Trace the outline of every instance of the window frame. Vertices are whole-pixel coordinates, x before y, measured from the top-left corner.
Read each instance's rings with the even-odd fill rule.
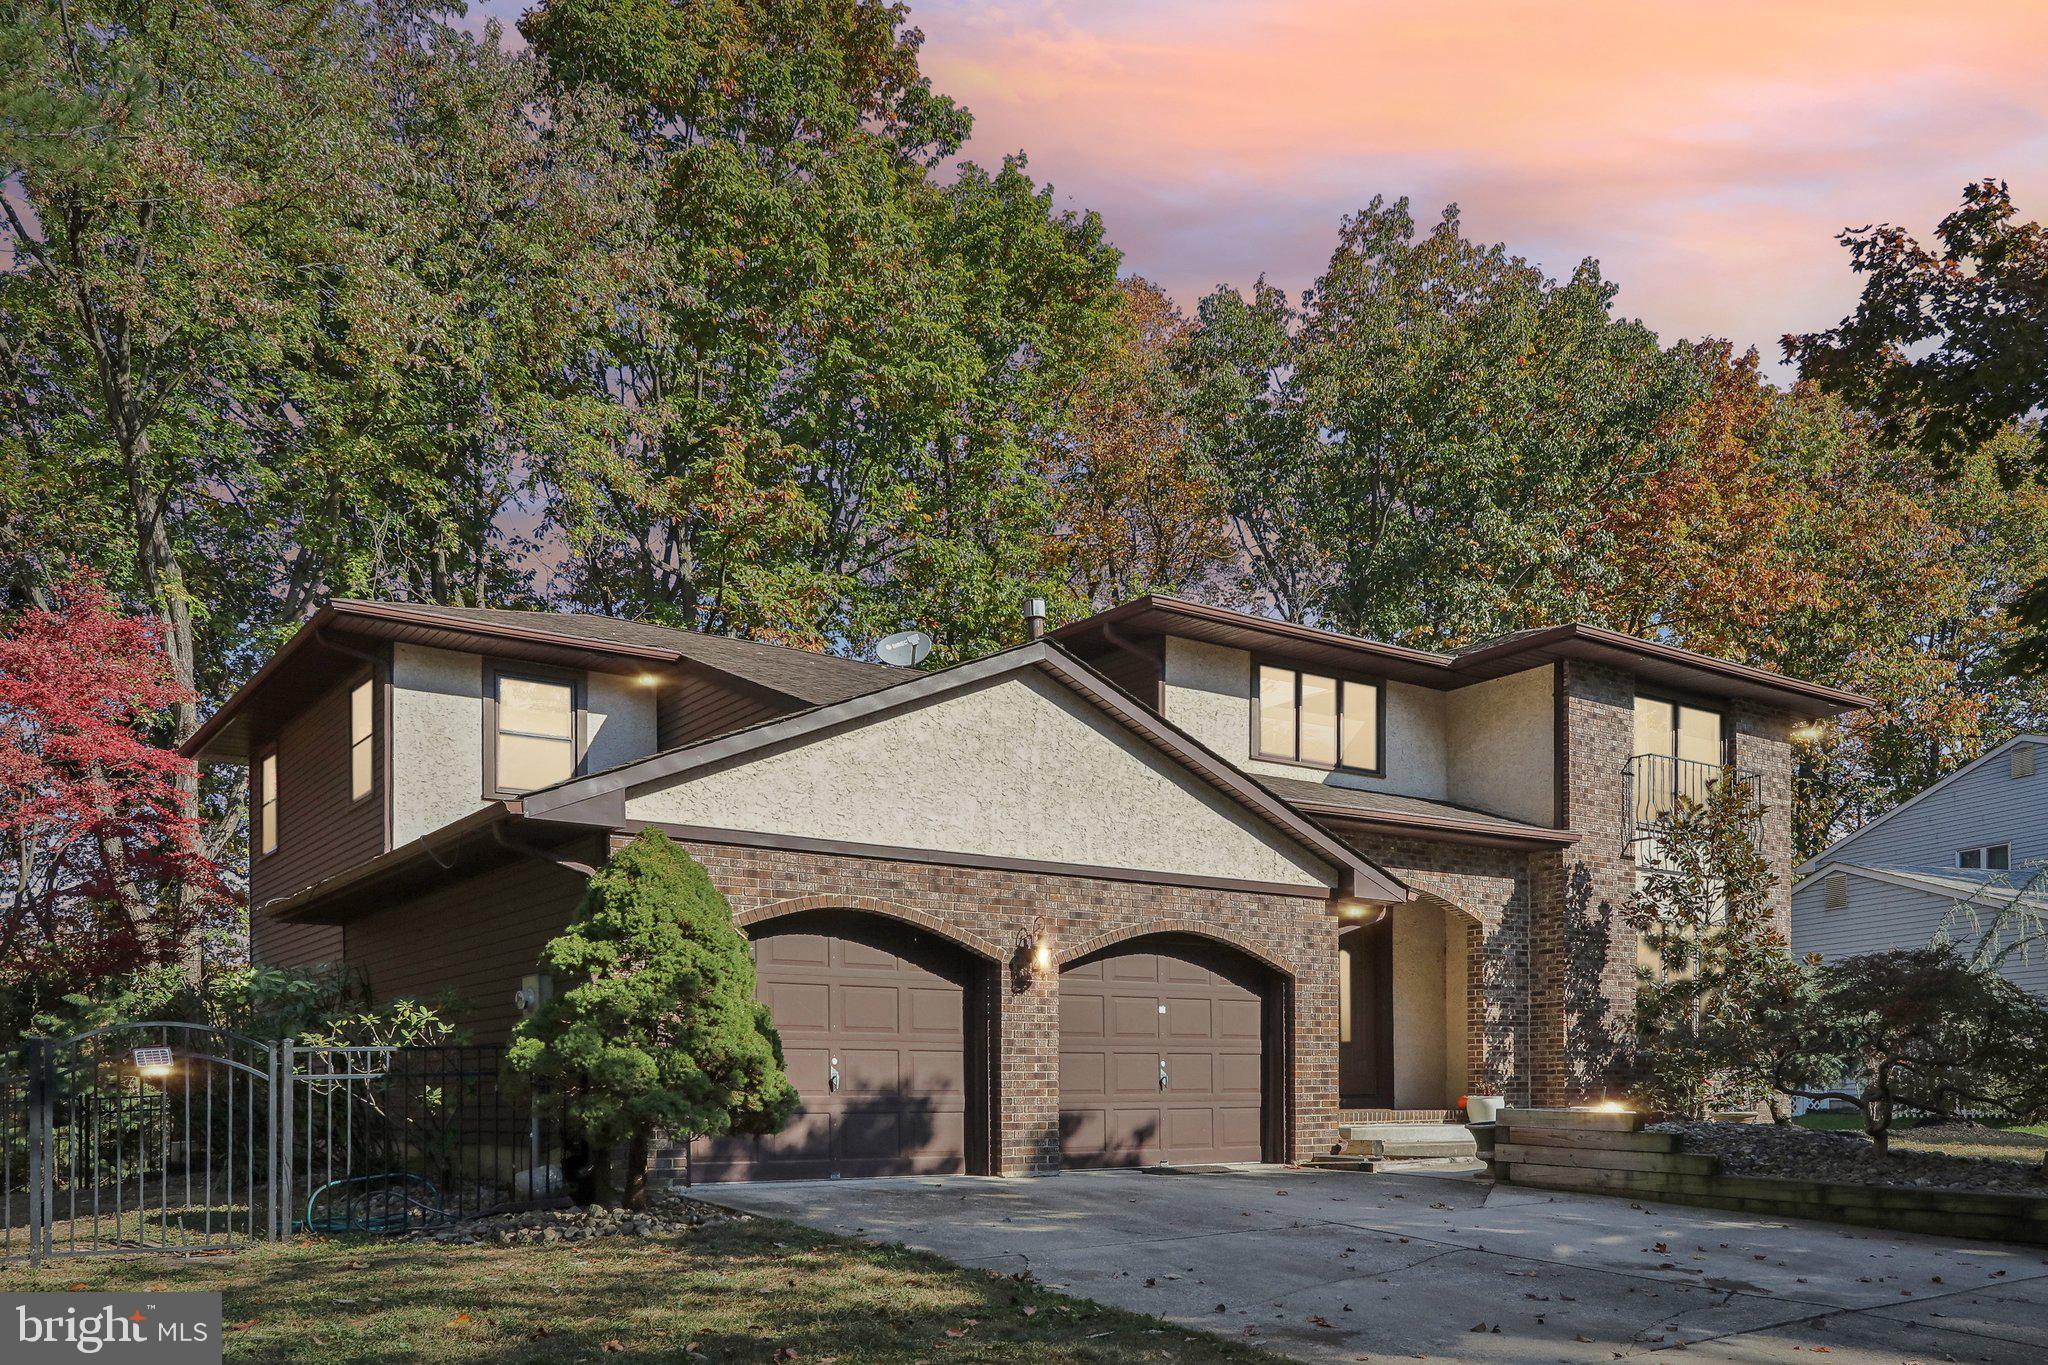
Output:
[[[348,761],[351,792],[350,803],[353,807],[377,797],[382,764],[380,752],[383,727],[380,723],[380,691],[376,669],[369,669],[346,686],[348,702]],[[356,693],[364,687],[369,689],[369,726],[367,734],[359,742],[354,735],[354,701]],[[354,792],[354,768],[356,752],[360,746],[369,746],[369,773],[367,785],[361,793]]]
[[[251,820],[255,855],[259,860],[276,856],[282,848],[281,830],[282,784],[278,744],[274,741],[256,750],[251,779]],[[266,801],[264,795],[264,778],[266,766],[270,771],[275,794]]]
[[[1314,771],[1345,773],[1363,777],[1385,777],[1386,769],[1387,681],[1379,677],[1304,664],[1296,660],[1253,654],[1250,660],[1249,748],[1251,760],[1303,768]],[[1334,764],[1266,753],[1261,748],[1262,670],[1268,667],[1293,673],[1295,754],[1301,750],[1301,679],[1304,672],[1332,678],[1336,693],[1335,719],[1338,759]],[[1343,762],[1344,692],[1346,683],[1374,688],[1374,735],[1375,767],[1363,767]]]
[[[527,794],[530,789],[511,790],[500,786],[498,778],[498,749],[500,734],[498,720],[500,682],[504,678],[569,686],[571,694],[571,732],[572,762],[570,778],[583,775],[587,750],[587,678],[581,671],[525,662],[491,660],[486,662],[482,700],[483,738],[482,773],[485,800],[511,800]]]
[[[2009,841],[1975,846],[1958,849],[1955,854],[1955,866],[1958,870],[2011,871],[2011,846]],[[2004,850],[2005,867],[1992,867],[1988,855],[1994,850]],[[1978,857],[1978,862],[1973,866],[1964,862],[1964,856],[1973,854]]]

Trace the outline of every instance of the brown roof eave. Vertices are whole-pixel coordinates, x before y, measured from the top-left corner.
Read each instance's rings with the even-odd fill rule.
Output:
[[[369,893],[382,884],[429,866],[449,872],[466,847],[482,840],[512,852],[510,847],[496,842],[493,828],[522,818],[521,801],[512,799],[497,801],[417,839],[283,897],[250,907],[252,919],[259,912],[281,921],[301,923],[338,923],[347,917],[340,909],[348,897]]]
[[[1578,831],[1541,829],[1476,820],[1470,821],[1393,811],[1366,814],[1353,807],[1328,806],[1291,800],[1291,805],[1341,833],[1349,827],[1378,833],[1479,846],[1533,850],[1569,848],[1584,838]]]

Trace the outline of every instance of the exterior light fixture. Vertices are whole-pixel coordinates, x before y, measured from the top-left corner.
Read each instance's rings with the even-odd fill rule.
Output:
[[[172,1051],[167,1047],[142,1047],[134,1050],[132,1056],[137,1073],[147,1079],[164,1079],[171,1074],[173,1067]]]
[[[1349,925],[1360,926],[1376,922],[1386,914],[1385,905],[1354,899],[1345,899],[1338,902],[1337,912],[1340,919]]]
[[[658,675],[651,673],[640,673],[635,680],[643,687],[655,687],[659,681]]]
[[[1813,743],[1821,739],[1825,733],[1825,728],[1819,721],[1809,721],[1793,727],[1790,732],[1790,739],[1797,743]]]
[[[1054,962],[1052,950],[1046,939],[1041,936],[1037,941],[1033,954],[1034,969],[1041,973],[1049,972],[1053,968]]]
[[[1020,927],[1011,959],[1012,982],[1014,991],[1021,994],[1031,988],[1035,975],[1051,972],[1054,966],[1052,950],[1040,924]]]
[[[1619,1100],[1611,1099],[1605,1099],[1594,1107],[1597,1112],[1608,1113],[1625,1113],[1630,1112],[1628,1105]]]

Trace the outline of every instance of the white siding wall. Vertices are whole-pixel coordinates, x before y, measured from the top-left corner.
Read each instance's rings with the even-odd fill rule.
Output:
[[[1923,865],[1953,866],[1959,848],[2010,842],[2014,867],[2027,860],[2048,858],[2048,746],[2036,745],[2034,775],[2022,778],[2011,777],[2010,751],[1989,758],[1974,770],[1964,772],[1917,803],[1867,827],[1827,850],[1826,859],[1876,866]]]
[[[1825,882],[1827,871],[1807,878],[1793,893],[1792,948],[1798,954],[1816,953],[1828,961],[1864,953],[1924,947],[1931,941],[1953,901],[1938,893],[1895,885],[1846,873],[1847,904],[1832,912],[1826,908]],[[2048,999],[2048,944],[2035,949],[2032,962],[2009,961],[2006,974],[2021,986]],[[1966,922],[1957,924],[1950,937],[1966,950],[1974,946],[1976,934]]]

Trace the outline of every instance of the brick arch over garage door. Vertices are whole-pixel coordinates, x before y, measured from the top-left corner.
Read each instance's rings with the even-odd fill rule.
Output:
[[[1119,938],[1069,961],[1060,976],[1060,1119],[1062,1164],[1073,1167],[1284,1160],[1288,1150],[1288,978],[1246,950],[1203,933],[1154,933]]]
[[[699,1141],[691,1148],[690,1177],[697,1182],[990,1172],[994,1098],[992,1090],[997,963],[901,913],[849,907],[844,899],[815,905],[787,902],[739,917],[754,948],[758,998],[768,1005],[782,1039],[789,1076],[800,1096],[800,1109],[781,1132],[765,1137]]]

